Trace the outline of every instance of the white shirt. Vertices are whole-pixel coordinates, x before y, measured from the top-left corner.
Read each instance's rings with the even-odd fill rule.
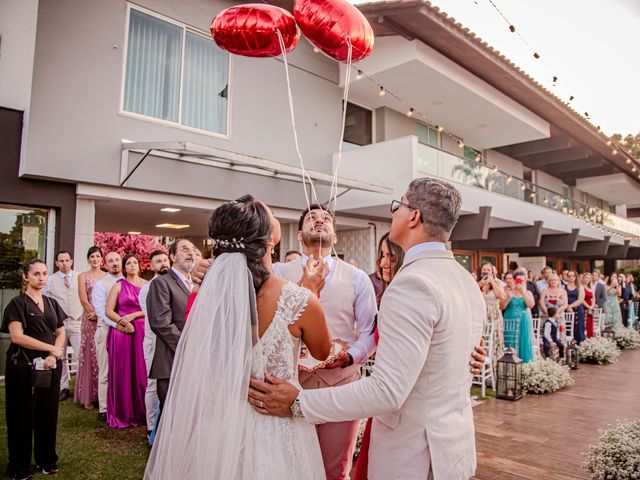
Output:
[[[425,242],[423,243],[417,244],[408,249],[405,253],[405,257],[404,262],[406,263],[411,260],[411,258],[422,252],[429,250],[435,250],[446,251],[446,245],[441,242]]]
[[[58,270],[52,275],[60,277],[63,281],[64,283],[64,279],[68,277],[70,283],[72,281],[74,272],[72,269],[69,273],[65,274]],[[49,280],[45,286],[42,292],[43,295],[51,296],[51,281]]]
[[[193,284],[190,273],[188,277],[185,277],[184,274],[174,267],[170,269],[178,276],[186,288],[188,292],[191,292],[193,288]]]
[[[551,336],[552,327],[552,323],[556,328],[558,327],[557,322],[554,318],[548,318],[549,321],[544,323],[544,331],[543,335],[546,340],[550,343],[553,343],[554,341]]]
[[[150,328],[147,312],[147,301],[146,303],[150,285],[159,275],[155,273],[155,276],[141,287],[138,299],[142,311],[144,315],[145,327],[145,333],[143,343],[143,348],[145,359],[149,359],[152,361],[155,348],[156,335]]]
[[[542,292],[548,288],[548,284],[547,280],[543,279],[540,280],[536,282],[536,286],[538,290],[539,293],[542,294]]]
[[[363,364],[376,349],[374,334],[374,328],[375,318],[377,314],[377,303],[373,286],[367,274],[358,268],[354,268],[353,283],[354,294],[355,300],[354,311],[359,337],[357,341],[349,348],[348,353],[352,356],[354,363]],[[329,285],[333,277],[335,271],[336,261],[334,257],[328,256],[323,259],[329,267],[329,272],[325,281],[325,287]],[[284,264],[280,262],[273,264],[272,269],[273,273],[279,276],[283,275]],[[298,260],[292,260],[301,262],[304,267],[310,257],[304,255]]]
[[[107,300],[111,289],[119,279],[123,278],[123,275],[115,276],[111,274],[107,274],[104,278],[98,281],[95,285],[92,292],[92,301],[98,320],[98,326],[103,326],[116,327],[116,323],[111,320],[112,319],[107,318],[105,312]]]

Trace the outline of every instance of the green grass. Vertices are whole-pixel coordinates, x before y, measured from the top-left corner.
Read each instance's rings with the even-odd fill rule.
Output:
[[[73,403],[72,398],[60,403],[57,437],[57,450],[60,472],[53,478],[62,479],[113,479],[124,480],[133,479],[138,480],[142,478],[150,449],[147,443],[145,427],[132,428],[119,430],[109,428],[97,419],[98,409],[87,411],[81,406]],[[0,459],[0,475],[5,476],[8,459],[5,413],[5,390],[3,384],[0,388]],[[39,473],[36,478],[49,478]]]
[[[480,400],[484,400],[488,399],[495,398],[496,394],[496,392],[490,388],[488,387],[486,388],[485,393],[486,396],[483,398],[481,395],[481,387],[477,385],[472,385],[470,396],[475,396]]]

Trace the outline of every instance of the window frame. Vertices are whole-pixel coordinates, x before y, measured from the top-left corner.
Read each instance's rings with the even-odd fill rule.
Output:
[[[122,70],[119,108],[118,115],[174,128],[226,140],[231,140],[232,100],[232,73],[234,62],[233,55],[228,54],[227,99],[226,132],[220,133],[193,127],[182,124],[182,108],[184,73],[184,63],[187,32],[212,40],[209,33],[191,26],[179,21],[143,7],[135,4],[127,3],[124,38],[124,53],[122,57]],[[180,66],[180,82],[178,104],[178,122],[161,119],[130,111],[124,109],[127,58],[129,53],[128,42],[131,10],[135,10],[178,27],[182,29],[182,42]]]
[[[416,137],[418,132],[417,131],[418,125],[425,126],[427,129],[427,139],[429,135],[429,129],[434,130],[437,136],[437,145],[433,145],[429,143],[421,143],[418,136],[418,142],[424,145],[441,149],[442,147],[442,142],[441,133],[438,128],[425,122],[417,121],[416,124]]]
[[[372,140],[369,145],[359,145],[348,142],[344,139],[344,132],[343,134],[342,143],[354,146],[358,148],[366,147],[377,143],[376,134],[376,110],[369,106],[353,100],[351,99],[347,99],[347,102],[363,109],[371,112],[371,132]]]

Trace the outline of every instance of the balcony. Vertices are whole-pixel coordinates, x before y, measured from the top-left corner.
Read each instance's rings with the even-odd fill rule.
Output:
[[[530,224],[537,220],[544,220],[545,227],[559,232],[571,226],[580,227],[581,232],[597,234],[601,237],[608,235],[618,236],[616,243],[640,238],[640,224],[614,214],[606,210],[565,197],[561,194],[544,188],[531,182],[518,178],[476,161],[461,157],[431,146],[419,143],[416,136],[406,136],[344,152],[340,175],[358,178],[363,181],[387,185],[394,188],[396,196],[400,196],[411,179],[421,176],[435,176],[464,185],[463,198],[467,204],[471,193],[478,195],[477,205],[489,204],[494,206],[495,214],[501,208],[501,219]],[[347,196],[342,202],[342,208],[353,213],[365,213],[366,201],[362,195],[349,200]],[[501,202],[488,198],[481,191],[505,196],[512,200]],[[369,206],[383,203],[382,199],[370,197]],[[564,215],[544,214],[535,207],[557,212]],[[526,209],[521,202],[530,204],[534,209]],[[574,222],[567,222],[569,216]]]

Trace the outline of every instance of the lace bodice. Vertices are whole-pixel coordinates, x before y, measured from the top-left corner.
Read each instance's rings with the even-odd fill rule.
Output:
[[[292,283],[288,283],[283,286],[278,302],[277,308],[271,323],[253,350],[252,377],[261,378],[265,372],[290,382],[298,383],[297,365],[300,352],[301,340],[292,336],[287,327],[299,318],[306,307],[310,293],[307,289],[299,287]]]

